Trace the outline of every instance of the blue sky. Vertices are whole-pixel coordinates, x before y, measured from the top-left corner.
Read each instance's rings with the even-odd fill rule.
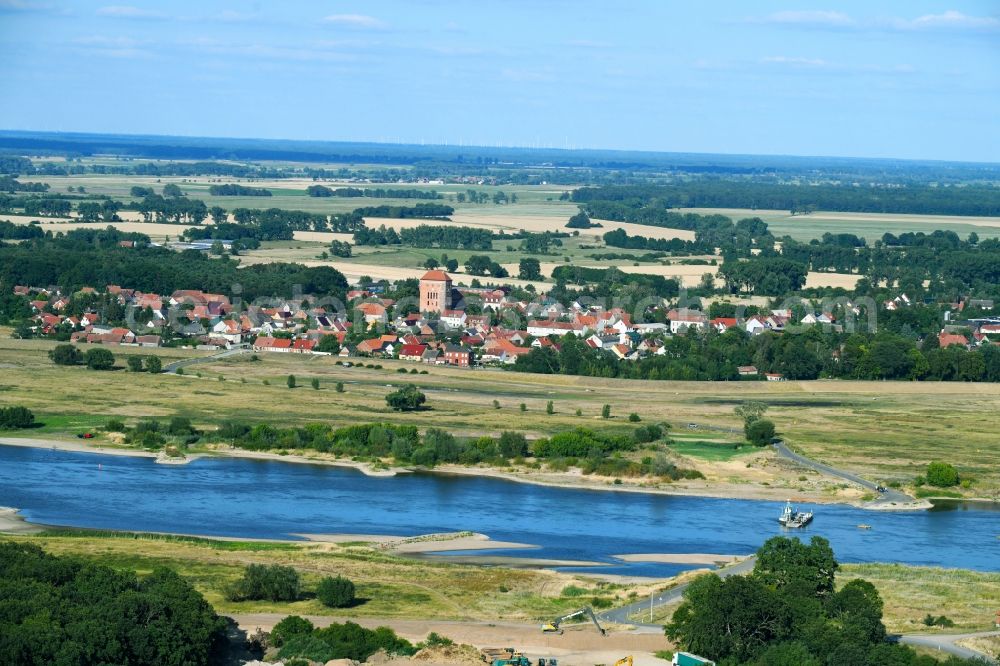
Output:
[[[661,0],[497,0],[493,2],[394,0],[242,2],[106,0],[0,0],[0,128],[188,135],[634,149],[697,152],[865,156],[1000,161],[1000,4],[996,1],[676,2]]]

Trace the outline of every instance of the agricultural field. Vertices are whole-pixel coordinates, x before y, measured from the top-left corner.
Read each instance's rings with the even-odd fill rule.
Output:
[[[634,426],[625,418],[633,411],[646,423],[670,423],[682,444],[677,453],[686,464],[705,472],[706,480],[674,482],[668,489],[707,494],[809,491],[814,495],[841,497],[844,490],[815,481],[801,482],[768,451],[751,452],[727,462],[713,462],[683,449],[687,424],[727,428],[732,432],[721,440],[736,441],[741,424],[732,409],[747,399],[765,402],[781,436],[794,448],[813,458],[873,479],[910,483],[933,460],[943,459],[954,464],[971,485],[961,491],[966,497],[1000,497],[1000,468],[994,465],[995,433],[984,415],[1000,410],[1000,385],[988,384],[830,381],[778,382],[684,382],[646,381],[513,373],[489,369],[463,370],[387,360],[368,360],[369,367],[343,367],[329,357],[276,354],[244,355],[191,366],[184,376],[136,374],[118,370],[110,374],[52,365],[45,352],[54,343],[12,340],[0,329],[0,405],[21,404],[33,410],[44,425],[32,435],[66,438],[83,428],[96,429],[109,418],[190,416],[197,426],[212,427],[227,419],[290,425],[321,421],[335,425],[379,421],[445,428],[458,434],[472,436],[517,429],[534,438],[581,426],[607,432],[630,432]],[[430,410],[400,413],[388,410],[383,396],[408,381],[425,391]],[[148,351],[115,349],[121,367],[127,354]],[[300,388],[286,388],[287,375],[295,374]],[[600,418],[603,404],[611,404],[611,419]],[[554,415],[544,413],[547,401],[554,401]],[[312,378],[319,379],[320,390],[308,388]],[[334,392],[336,382],[344,382],[345,393]],[[186,353],[163,350],[159,354]]]
[[[678,211],[705,214],[718,213],[737,220],[747,217],[759,217],[767,223],[771,232],[777,237],[788,235],[799,241],[806,241],[821,237],[823,233],[849,233],[865,238],[871,243],[881,238],[884,233],[892,233],[896,235],[907,232],[920,232],[929,233],[937,229],[950,230],[965,238],[969,233],[976,232],[981,238],[1000,237],[1000,217],[990,217],[836,212],[819,211],[805,215],[791,215],[789,211],[721,208],[687,208]]]

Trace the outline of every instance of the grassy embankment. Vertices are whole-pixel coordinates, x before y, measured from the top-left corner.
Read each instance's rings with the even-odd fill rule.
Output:
[[[158,566],[170,566],[191,582],[221,614],[268,612],[310,615],[349,615],[361,617],[535,622],[587,603],[624,603],[649,594],[648,585],[601,583],[585,577],[555,572],[467,566],[396,557],[362,543],[292,543],[220,541],[182,537],[134,536],[67,531],[48,536],[2,537],[35,542],[51,553],[76,555],[144,575]],[[850,564],[840,567],[838,586],[859,577],[874,583],[885,603],[884,620],[890,633],[945,632],[956,633],[988,630],[1000,598],[1000,574],[891,564]],[[322,576],[341,574],[358,583],[358,595],[363,602],[347,611],[327,609],[309,595],[293,603],[226,601],[225,590],[250,563],[278,563],[294,566],[302,574],[305,589],[311,590]],[[927,627],[922,621],[927,614],[947,617],[956,624],[948,629]],[[656,622],[667,622],[676,607],[665,607],[653,614]]]
[[[884,603],[883,620],[889,633],[965,633],[991,630],[996,608],[1000,605],[1000,574],[966,570],[911,566],[896,564],[871,563],[867,564],[841,564],[836,580],[837,588],[858,577],[875,584]],[[943,615],[955,623],[952,627],[928,626],[922,621],[928,614],[938,618]],[[673,605],[655,610],[653,618],[657,622],[668,622],[677,606]]]
[[[644,423],[670,422],[678,444],[672,456],[705,472],[709,480],[676,482],[668,487],[679,489],[720,488],[732,493],[759,490],[825,493],[833,497],[841,484],[819,480],[818,475],[791,469],[770,452],[726,447],[740,436],[685,428],[688,423],[726,427],[738,432],[740,424],[731,410],[743,400],[761,400],[771,405],[768,413],[790,445],[815,458],[877,480],[911,482],[931,460],[944,459],[956,465],[963,476],[973,480],[971,487],[960,491],[964,496],[990,498],[1000,495],[1000,469],[993,462],[996,442],[987,415],[1000,408],[1000,385],[987,384],[823,381],[807,382],[654,382],[434,368],[427,375],[399,374],[396,369],[428,369],[420,364],[378,360],[382,369],[337,366],[331,358],[263,353],[257,362],[245,356],[193,366],[184,377],[127,373],[124,369],[109,373],[54,366],[45,355],[52,342],[12,340],[0,329],[0,405],[21,404],[35,411],[44,426],[18,435],[52,437],[76,435],[80,428],[96,429],[109,418],[189,416],[198,427],[211,428],[228,418],[286,426],[320,421],[338,425],[379,421],[445,428],[462,435],[495,434],[512,428],[537,437],[583,425],[601,431],[629,432],[636,426],[625,419],[630,411],[638,413]],[[427,394],[429,411],[403,413],[388,411],[383,396],[406,381],[416,383]],[[146,354],[148,350],[115,349],[120,367],[128,353]],[[296,374],[299,388],[290,390],[284,385],[287,375]],[[600,419],[601,406],[611,404],[613,419]],[[695,441],[712,441],[724,451],[693,445]],[[544,405],[552,399],[556,414],[546,415]],[[158,353],[170,357],[187,352],[161,349]],[[312,377],[321,381],[319,391],[309,388]],[[337,381],[345,384],[344,394],[333,391]]]
[[[37,543],[51,553],[79,555],[116,568],[135,570],[142,576],[161,566],[171,567],[191,582],[220,613],[274,612],[307,615],[347,615],[362,617],[425,619],[535,621],[553,616],[598,598],[603,604],[624,603],[634,589],[645,593],[646,586],[624,586],[555,572],[467,566],[412,559],[387,554],[361,542],[319,543],[238,542],[180,537],[134,536],[59,530],[59,536],[2,537]],[[279,564],[296,567],[303,579],[304,598],[294,602],[228,601],[225,596],[226,587],[239,578],[250,563]],[[342,574],[356,583],[361,603],[347,610],[326,608],[311,594],[321,577]]]

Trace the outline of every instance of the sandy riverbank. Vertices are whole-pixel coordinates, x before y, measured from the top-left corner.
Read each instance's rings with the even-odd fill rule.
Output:
[[[146,451],[129,447],[112,447],[89,443],[95,440],[82,440],[78,441],[54,439],[0,437],[0,445],[40,448],[71,452],[133,457],[154,458],[158,463],[180,465],[190,463],[201,458],[216,457],[225,457],[264,460],[274,460],[292,463],[317,464],[351,468],[373,477],[390,477],[411,471],[405,468],[376,468],[367,463],[294,454],[283,455],[270,452],[249,451],[240,449],[215,449],[202,453],[188,453],[182,458],[166,456],[162,453]]]
[[[19,509],[8,507],[0,507],[0,533],[11,534],[34,534],[40,532],[43,528],[40,526],[27,522],[19,513]]]
[[[748,555],[729,555],[694,553],[642,553],[638,554],[630,554],[614,555],[613,558],[626,562],[660,563],[669,564],[699,564],[723,566],[736,563],[749,557]]]

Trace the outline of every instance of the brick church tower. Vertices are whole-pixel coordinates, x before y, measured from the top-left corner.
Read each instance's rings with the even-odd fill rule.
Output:
[[[451,308],[452,280],[448,274],[440,270],[430,270],[419,280],[420,312],[442,312]]]

